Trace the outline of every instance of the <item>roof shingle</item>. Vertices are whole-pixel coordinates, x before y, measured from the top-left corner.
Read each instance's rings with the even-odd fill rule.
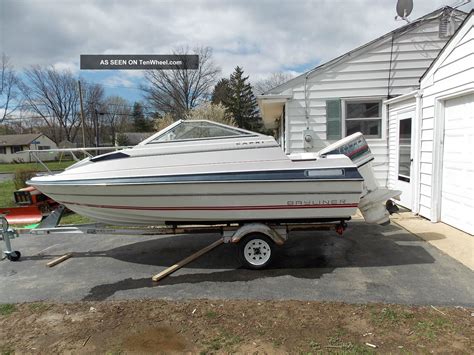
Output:
[[[28,145],[37,138],[41,136],[43,134],[39,133],[35,133],[31,134],[27,134],[7,135],[0,135],[0,146],[5,146],[24,145]]]

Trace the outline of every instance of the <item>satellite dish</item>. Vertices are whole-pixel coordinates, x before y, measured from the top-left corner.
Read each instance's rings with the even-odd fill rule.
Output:
[[[400,18],[405,19],[410,15],[413,9],[413,1],[411,0],[398,0],[396,7],[396,9],[397,13]]]

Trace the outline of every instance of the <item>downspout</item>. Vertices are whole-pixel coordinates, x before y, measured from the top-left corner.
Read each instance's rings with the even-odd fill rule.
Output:
[[[307,82],[311,71],[305,75],[304,87],[304,91],[305,109],[306,129],[308,130],[310,129],[309,124],[309,114],[308,101],[309,99],[307,95]]]
[[[393,56],[393,50],[394,40],[395,34],[392,34],[391,39],[390,59],[389,64],[388,78],[387,85],[387,99],[389,99],[391,98],[390,93],[390,87],[391,75]]]
[[[285,149],[284,147],[285,154],[289,154],[289,125],[288,110],[286,109],[286,105],[285,103],[284,110],[284,133],[285,139],[284,137],[285,143]]]
[[[414,132],[415,136],[415,147],[416,151],[415,158],[415,164],[413,164],[414,170],[413,175],[415,179],[414,184],[414,189],[413,191],[414,195],[413,208],[412,212],[419,215],[420,205],[420,195],[421,173],[420,175],[421,167],[421,141],[422,115],[422,105],[423,91],[420,89],[415,96],[416,101],[415,114],[415,119],[416,125],[414,125],[416,131]]]
[[[305,109],[306,129],[310,130],[309,119],[309,102],[308,104],[309,99],[307,89],[307,85],[309,77],[317,68],[313,68],[312,70],[308,71],[306,75],[305,74],[304,88],[305,108]]]

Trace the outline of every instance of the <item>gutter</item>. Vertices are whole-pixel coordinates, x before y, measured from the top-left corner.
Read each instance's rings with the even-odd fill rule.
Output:
[[[384,99],[383,104],[387,105],[397,103],[409,98],[414,97],[418,94],[419,90],[418,89],[402,95],[393,98],[391,99],[385,100]]]

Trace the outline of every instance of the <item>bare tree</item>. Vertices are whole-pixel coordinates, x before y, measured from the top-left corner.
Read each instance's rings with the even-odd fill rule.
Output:
[[[117,132],[121,132],[130,123],[131,113],[130,104],[126,100],[119,96],[111,96],[106,99],[103,106],[105,111],[104,113],[103,120],[104,125],[106,126],[111,138],[112,145],[115,145],[117,140]]]
[[[80,83],[84,82],[83,87],[84,110],[85,120],[86,145],[92,146],[99,145],[102,140],[102,130],[104,113],[106,109],[104,105],[105,96],[103,87],[99,84],[86,83],[82,79]]]
[[[21,104],[18,85],[19,81],[13,68],[8,57],[3,53],[1,57],[0,68],[0,123],[2,123],[8,115],[12,114]]]
[[[65,139],[69,141],[73,141],[77,132],[77,128],[80,124],[79,109],[79,94],[75,77],[68,71],[59,72],[52,67],[44,68],[38,66],[34,66],[24,72],[26,80],[21,84],[21,91],[24,97],[29,110],[35,113],[41,117],[47,126],[52,139],[57,143]]]
[[[253,87],[256,94],[262,94],[288,81],[292,79],[294,77],[291,74],[282,72],[276,72],[274,73],[273,73],[268,77],[264,79],[257,81]]]
[[[204,101],[209,99],[212,89],[220,70],[215,64],[212,59],[212,50],[208,47],[202,47],[194,50],[192,54],[197,54],[199,57],[199,69],[150,70],[145,73],[145,79],[148,84],[141,87],[150,103],[158,113],[162,115],[169,113],[176,119],[184,116],[187,111],[195,107]],[[173,53],[177,55],[182,55],[191,54],[188,49],[179,49]]]

